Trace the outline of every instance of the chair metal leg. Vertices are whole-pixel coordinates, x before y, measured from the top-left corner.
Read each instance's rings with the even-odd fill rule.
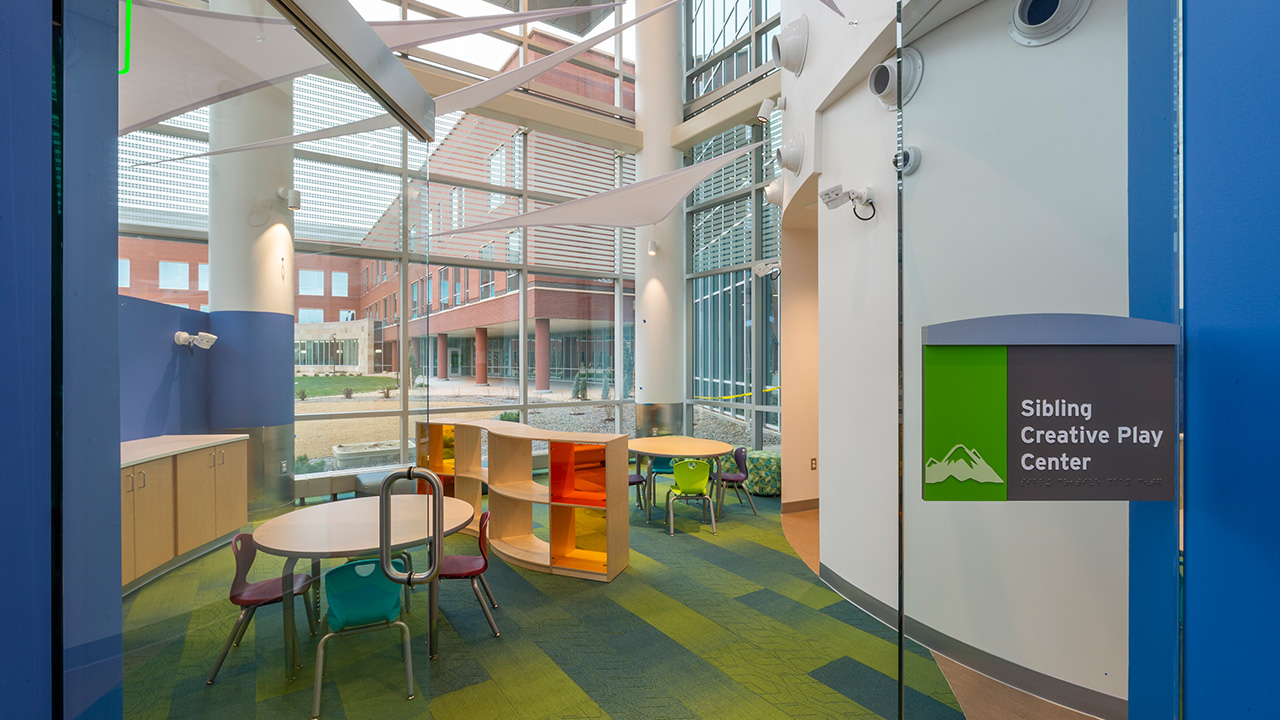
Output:
[[[402,652],[405,666],[406,688],[407,700],[414,700],[413,680],[411,650],[411,641],[410,632],[406,624],[402,621],[396,621],[391,624],[396,625],[400,627],[402,636]]]
[[[672,492],[668,490],[666,498],[667,524],[670,536],[674,537],[673,505],[671,496]]]
[[[747,493],[747,497],[754,514],[758,516],[750,490],[743,485],[743,491]]]
[[[314,678],[313,701],[312,716],[313,720],[318,720],[320,713],[322,686],[324,674],[325,660],[325,647],[326,643],[334,634],[326,634],[319,640],[317,648],[315,678]]]
[[[241,624],[238,632],[233,643],[233,647],[239,647],[242,642],[248,627],[251,623],[256,612],[258,606],[251,606],[244,609],[248,613],[248,617]]]
[[[483,574],[477,576],[485,592],[488,597],[492,607],[497,608],[498,606],[489,586]]]
[[[247,626],[248,620],[252,615],[252,608],[247,607],[242,609],[207,678],[206,683],[212,685],[231,647],[244,626]]]
[[[711,513],[711,523],[713,531],[713,535],[717,535],[716,521],[714,509]],[[707,498],[705,502],[712,502],[712,498]]]
[[[403,605],[405,613],[411,613],[411,604],[410,595],[412,589],[410,585],[405,585],[403,589]],[[400,557],[403,561],[406,573],[413,573],[412,557],[407,550],[401,553]]]
[[[471,585],[473,590],[495,637],[501,636],[488,606],[482,596],[476,577],[471,577]]]

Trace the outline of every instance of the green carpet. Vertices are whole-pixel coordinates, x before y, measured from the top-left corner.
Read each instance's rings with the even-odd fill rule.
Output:
[[[778,498],[758,498],[759,518],[732,499],[716,537],[694,506],[678,506],[676,536],[668,537],[654,512],[653,526],[631,508],[631,566],[609,585],[511,568],[495,558],[486,574],[500,607],[493,611],[502,636],[493,638],[467,581],[442,582],[439,659],[429,663],[426,654],[427,592],[416,590],[409,623],[414,635],[415,700],[405,700],[398,636],[391,630],[329,641],[322,718],[424,718],[480,720],[600,718],[896,718],[896,634],[829,591],[797,558],[781,533]],[[285,684],[280,605],[260,609],[240,648],[233,648],[214,686],[203,681],[238,612],[225,598],[235,568],[230,550],[221,550],[186,565],[125,598],[125,718],[309,718],[316,638],[307,637],[301,605],[297,612],[304,665],[294,682]],[[935,663],[924,649],[914,645],[907,654],[908,704],[912,720],[955,720],[964,717]],[[277,578],[283,561],[259,552],[251,580]],[[475,554],[476,539],[460,535],[446,539],[445,553]]]

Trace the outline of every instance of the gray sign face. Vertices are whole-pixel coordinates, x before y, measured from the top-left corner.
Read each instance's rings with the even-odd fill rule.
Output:
[[[1175,500],[1175,349],[1170,346],[1009,346],[1007,370],[1008,433],[1007,500]]]

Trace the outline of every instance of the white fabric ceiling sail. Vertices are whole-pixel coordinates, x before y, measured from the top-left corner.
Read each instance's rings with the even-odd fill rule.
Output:
[[[456,111],[473,109],[499,97],[527,83],[536,77],[581,54],[653,15],[678,5],[681,0],[671,0],[661,6],[609,30],[527,64],[485,80],[435,98],[437,116],[443,116]],[[396,126],[396,120],[389,115],[381,115],[317,131],[267,140],[186,156],[168,158],[139,164],[147,165],[243,151],[269,148],[362,133]],[[606,6],[589,6],[597,8]]]
[[[282,19],[221,13],[177,6],[152,0],[135,0],[133,10],[133,40],[130,72],[119,76],[119,131],[121,135],[150,126],[190,110],[329,67],[329,63]],[[613,6],[617,5],[580,6],[486,16],[369,23],[390,49],[395,50]]]
[[[610,227],[636,227],[654,224],[669,216],[695,188],[721,168],[763,145],[758,142],[721,156],[621,188],[488,223],[455,229],[443,229],[431,235],[438,236],[532,227],[579,225]]]

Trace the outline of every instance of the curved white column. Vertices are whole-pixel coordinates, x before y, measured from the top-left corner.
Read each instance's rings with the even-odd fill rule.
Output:
[[[635,376],[638,430],[648,435],[643,405],[666,406],[669,419],[675,426],[662,429],[679,433],[686,388],[685,273],[686,254],[681,213],[679,209],[661,223],[637,229],[636,250]],[[643,134],[639,179],[647,179],[681,168],[682,152],[671,147],[670,130],[683,121],[681,24],[683,13],[668,11],[654,16],[637,26],[636,91],[637,126]],[[637,14],[660,6],[663,0],[638,0]],[[647,254],[651,242],[656,243],[656,255]]]

